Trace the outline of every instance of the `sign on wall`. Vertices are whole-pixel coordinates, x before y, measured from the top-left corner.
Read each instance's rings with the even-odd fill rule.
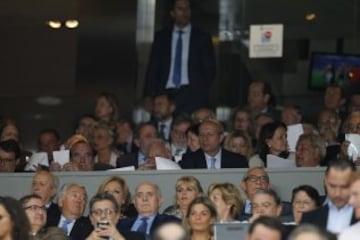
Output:
[[[249,58],[263,58],[282,57],[283,53],[283,24],[268,24],[264,25],[250,25],[250,31]]]

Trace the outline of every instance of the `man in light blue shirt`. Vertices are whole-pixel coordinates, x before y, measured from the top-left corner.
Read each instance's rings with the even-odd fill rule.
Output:
[[[343,231],[351,225],[355,223],[355,218],[352,207],[348,203],[350,195],[350,182],[352,173],[356,171],[356,169],[353,163],[347,160],[341,160],[330,161],[325,173],[324,181],[327,195],[327,203],[323,206],[311,212],[304,213],[301,220],[301,223],[310,223],[315,225],[324,230],[337,234]]]

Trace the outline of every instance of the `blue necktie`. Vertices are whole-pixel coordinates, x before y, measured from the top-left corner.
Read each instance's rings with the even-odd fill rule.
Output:
[[[211,162],[210,169],[216,169],[215,165],[216,159],[217,158],[211,158]]]
[[[182,31],[178,31],[178,38],[176,44],[175,59],[174,63],[173,80],[175,87],[179,87],[181,83],[181,77],[182,59]]]
[[[60,227],[62,229],[65,231],[66,235],[68,235],[68,226],[72,221],[68,219],[64,219]]]
[[[141,232],[145,234],[147,233],[147,224],[148,226],[147,222],[148,218],[146,217],[144,217],[140,219],[141,221],[141,223],[137,230],[139,232]]]

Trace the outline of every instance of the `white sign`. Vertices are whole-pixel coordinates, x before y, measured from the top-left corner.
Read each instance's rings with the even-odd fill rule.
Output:
[[[283,24],[268,24],[264,25],[250,25],[250,35],[249,58],[263,58],[278,57],[282,57],[283,53],[283,28],[284,28]]]

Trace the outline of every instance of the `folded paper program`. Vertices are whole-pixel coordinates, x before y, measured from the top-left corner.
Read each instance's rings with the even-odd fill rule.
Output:
[[[29,160],[25,168],[25,171],[36,171],[38,165],[47,166],[48,168],[49,164],[48,157],[47,153],[43,152],[37,152],[39,153],[34,153]]]
[[[156,167],[157,170],[180,170],[181,168],[177,163],[170,159],[168,159],[160,157],[155,157]]]
[[[346,134],[345,137],[346,140],[350,142],[348,149],[348,156],[354,161],[356,161],[360,156],[360,135],[358,134]]]

